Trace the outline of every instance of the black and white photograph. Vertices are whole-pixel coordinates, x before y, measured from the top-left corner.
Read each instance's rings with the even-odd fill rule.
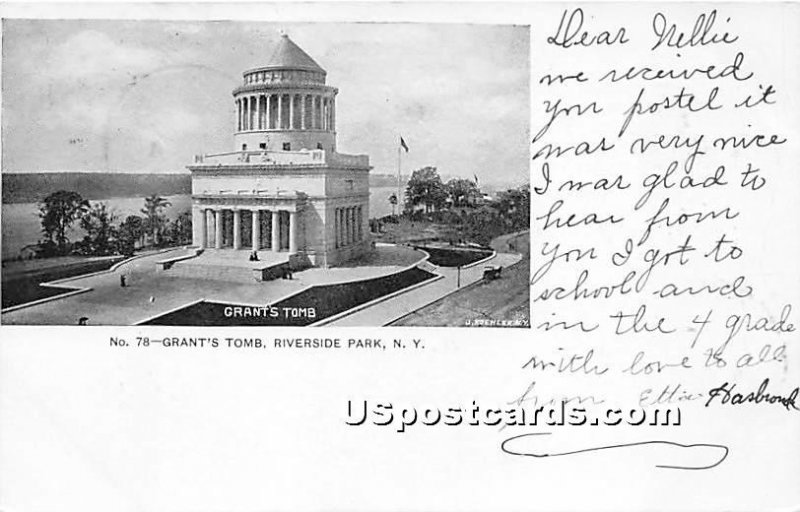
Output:
[[[2,323],[34,325],[369,326],[395,325],[529,327],[528,261],[530,192],[528,172],[529,34],[528,26],[412,23],[280,23],[228,21],[3,20]]]
[[[800,94],[800,2],[425,2],[379,1],[0,3],[2,310],[0,314],[0,512],[800,512],[800,236]]]

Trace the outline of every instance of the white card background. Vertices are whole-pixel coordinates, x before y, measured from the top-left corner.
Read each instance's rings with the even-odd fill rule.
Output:
[[[800,384],[796,333],[742,332],[730,343],[726,368],[705,368],[705,350],[724,341],[726,317],[736,314],[777,319],[786,304],[796,305],[799,286],[796,162],[800,159],[798,101],[798,8],[791,4],[599,4],[584,6],[585,30],[626,28],[630,44],[563,49],[547,43],[567,5],[553,4],[324,4],[29,6],[3,5],[4,17],[171,19],[247,19],[307,21],[417,21],[453,23],[509,23],[531,25],[532,134],[547,121],[542,101],[601,102],[603,115],[561,118],[531,152],[548,142],[568,143],[616,136],[625,113],[643,85],[653,102],[686,87],[704,93],[719,85],[719,100],[729,104],[772,83],[776,105],[688,114],[685,110],[635,118],[616,152],[551,160],[552,188],[564,180],[623,175],[633,186],[622,192],[584,191],[534,196],[532,219],[544,216],[555,200],[564,198],[564,211],[626,216],[622,224],[554,229],[532,220],[532,270],[543,264],[542,244],[597,249],[598,260],[559,264],[531,290],[532,301],[542,289],[572,283],[583,267],[590,270],[594,286],[614,283],[642,263],[619,269],[608,263],[611,252],[623,249],[625,238],[641,236],[643,220],[668,196],[676,213],[734,208],[741,213],[734,221],[714,221],[653,230],[652,247],[670,249],[690,234],[705,251],[723,231],[745,251],[738,261],[658,268],[651,284],[717,285],[743,274],[755,293],[742,299],[703,295],[658,300],[638,293],[597,300],[533,301],[533,329],[358,328],[352,329],[255,329],[2,327],[0,350],[0,508],[7,511],[88,510],[199,511],[232,510],[790,510],[800,506],[800,415],[775,404],[705,405],[705,398],[682,403],[681,427],[569,427],[412,426],[400,434],[395,427],[347,426],[347,400],[391,403],[396,407],[504,406],[520,397],[533,382],[539,399],[594,395],[619,408],[635,407],[643,390],[679,385],[695,394],[732,381],[743,391],[753,391],[768,377],[771,392],[787,395]],[[709,190],[656,190],[643,211],[633,211],[643,177],[686,155],[684,151],[631,156],[625,147],[634,137],[701,134],[709,141],[727,135],[778,134],[788,142],[768,148],[705,154],[697,159],[697,173],[726,164],[731,185]],[[110,348],[109,337],[168,336],[312,337],[421,339],[425,349],[410,351],[309,350],[155,350]],[[657,445],[546,458],[516,457],[499,449],[505,438],[528,432],[550,432],[551,451],[660,440],[689,445],[701,443],[727,446],[728,458],[711,470],[669,470],[654,466],[684,461],[689,454]],[[745,69],[756,74],[750,81],[708,80],[552,85],[540,84],[542,75],[582,71],[595,78],[612,68],[728,65],[742,51]],[[698,16],[717,8],[717,25],[739,36],[737,43],[651,51],[653,16],[659,11],[689,32]],[[666,317],[677,333],[614,335],[610,314],[634,312],[644,302],[652,319]],[[523,368],[532,357],[557,362],[563,354],[587,354],[612,369],[602,376]],[[635,375],[621,372],[640,350],[651,360],[673,363],[690,356],[692,368]],[[740,356],[761,351],[765,344],[786,346],[784,359],[736,369]],[[738,171],[752,161],[769,181],[763,189],[750,192],[738,186]],[[598,323],[593,333],[537,328],[544,321]],[[692,319],[711,310],[713,319],[692,349]],[[532,187],[543,187],[540,158],[531,163]]]

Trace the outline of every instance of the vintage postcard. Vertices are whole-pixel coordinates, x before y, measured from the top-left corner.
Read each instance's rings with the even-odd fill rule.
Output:
[[[529,28],[525,25],[301,23],[217,21],[8,19],[4,21],[3,212],[2,324],[260,326],[348,325],[353,326],[413,325],[529,327]]]
[[[800,4],[772,2],[361,2],[2,4],[2,144],[2,311],[0,315],[0,510],[9,512],[426,511],[799,511],[800,503],[799,203],[800,181]]]

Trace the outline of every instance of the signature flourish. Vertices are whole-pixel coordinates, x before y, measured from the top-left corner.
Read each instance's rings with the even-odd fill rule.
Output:
[[[719,457],[713,464],[699,465],[655,464],[656,468],[687,470],[702,470],[711,469],[719,465],[727,458],[729,451],[728,447],[723,445],[706,443],[682,444],[670,441],[655,440],[617,444],[557,452],[525,451],[519,451],[509,448],[509,444],[524,438],[542,435],[551,435],[547,432],[536,432],[523,434],[508,438],[501,443],[501,450],[510,455],[539,458],[566,456],[597,451],[626,448],[649,445],[662,445],[685,449],[710,449],[719,451]]]

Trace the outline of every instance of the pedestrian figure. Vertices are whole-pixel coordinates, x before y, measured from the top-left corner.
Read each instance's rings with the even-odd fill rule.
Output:
[[[126,277],[123,273],[123,275],[120,275],[120,287],[122,287],[122,288],[126,287]]]

